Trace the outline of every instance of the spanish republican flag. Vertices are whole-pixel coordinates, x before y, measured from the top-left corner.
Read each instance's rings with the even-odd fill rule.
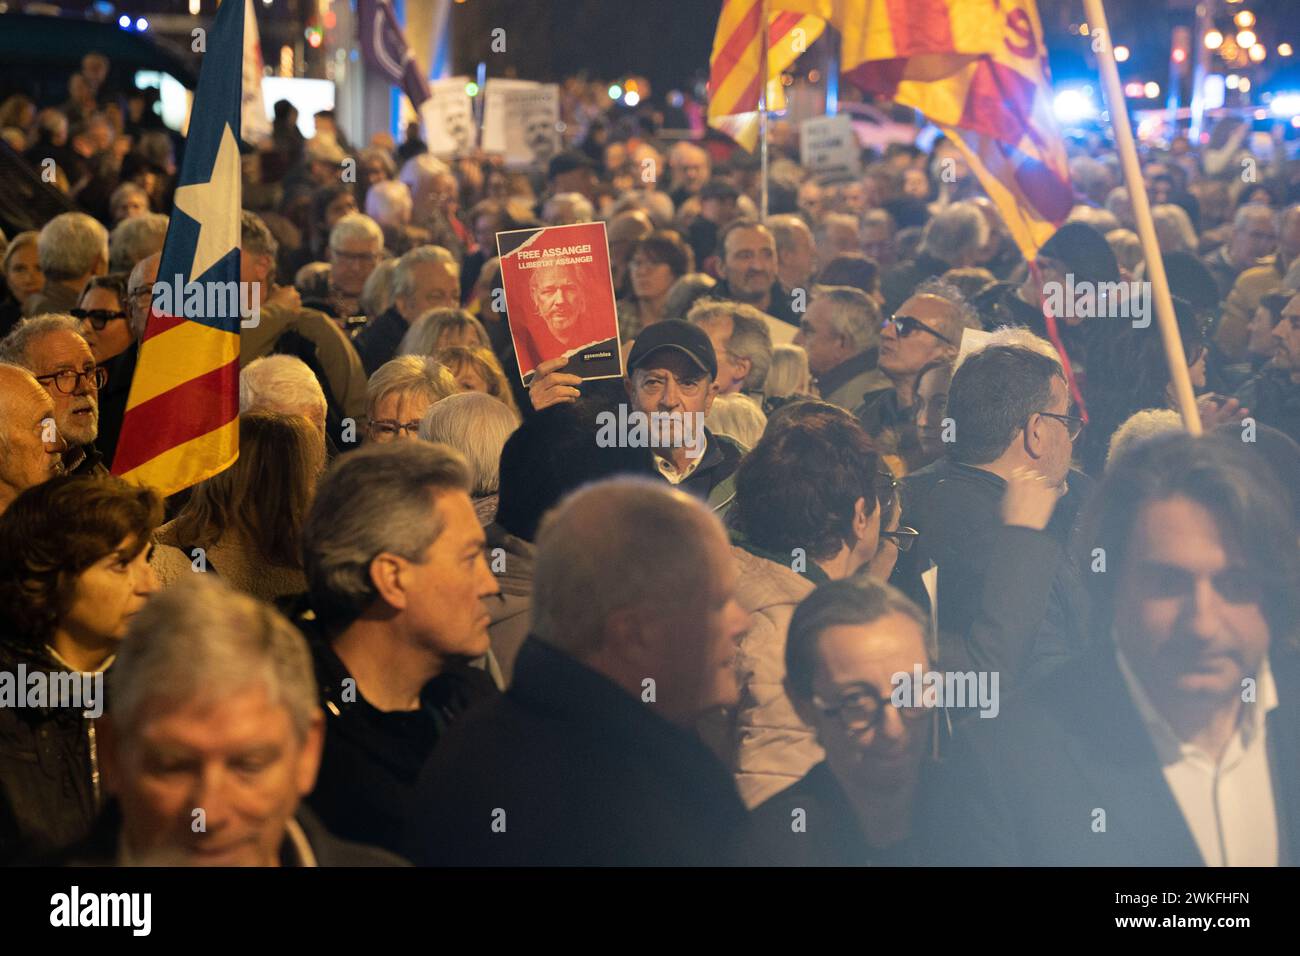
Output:
[[[237,136],[240,131],[244,8],[239,2],[222,3],[208,36],[177,190],[146,330],[142,340],[112,470],[115,475],[152,487],[165,497],[226,469],[238,455],[238,375],[239,371],[241,170]]]
[[[708,120],[710,125],[728,134],[745,148],[752,151],[758,140],[758,111],[762,81],[763,0],[724,0],[715,36],[710,65]],[[767,105],[769,110],[785,109],[785,98],[781,75],[818,38],[825,28],[825,19],[785,9],[782,0],[769,0],[769,13],[766,33],[767,53]]]

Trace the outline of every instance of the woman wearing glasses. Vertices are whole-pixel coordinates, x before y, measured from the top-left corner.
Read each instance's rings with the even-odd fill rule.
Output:
[[[81,322],[81,333],[90,347],[96,362],[102,364],[125,351],[134,343],[128,320],[128,277],[126,273],[113,273],[92,278],[83,291],[78,306],[70,313]]]
[[[151,537],[162,516],[162,504],[153,492],[110,477],[60,476],[23,492],[0,517],[0,619],[6,623],[0,637],[0,672],[28,674],[19,691],[21,705],[0,707],[0,864],[44,853],[84,837],[102,803],[95,721],[103,711],[103,671],[110,666],[129,622],[158,587],[150,562]],[[34,675],[43,674],[48,695],[35,698],[31,692]]]

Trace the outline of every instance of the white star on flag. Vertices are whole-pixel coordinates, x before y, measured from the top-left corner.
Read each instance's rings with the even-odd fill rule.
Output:
[[[175,191],[174,206],[199,222],[200,230],[189,277],[189,281],[197,281],[207,270],[240,244],[241,228],[240,196],[241,170],[238,146],[228,122],[224,127],[219,149],[208,182],[181,186]]]

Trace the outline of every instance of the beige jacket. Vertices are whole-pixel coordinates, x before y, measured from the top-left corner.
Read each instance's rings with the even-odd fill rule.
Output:
[[[783,688],[786,635],[796,606],[814,590],[815,584],[788,566],[754,555],[739,547],[732,548],[739,572],[737,600],[751,614],[750,629],[741,640],[738,657],[738,671],[741,693],[733,730],[732,755],[738,790],[745,803],[750,809],[799,780],[825,756],[811,729],[799,719]]]
[[[1286,270],[1275,255],[1273,261],[1244,270],[1236,280],[1222,307],[1222,315],[1215,337],[1216,341],[1230,362],[1244,361],[1246,355],[1246,348],[1249,338],[1249,326],[1264,295],[1282,289]]]

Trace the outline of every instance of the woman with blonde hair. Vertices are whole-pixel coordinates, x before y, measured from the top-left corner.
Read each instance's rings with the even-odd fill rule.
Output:
[[[415,440],[418,436],[420,420],[432,405],[458,392],[457,384],[451,373],[430,355],[401,355],[384,364],[372,374],[367,385],[367,436],[369,441],[381,443],[397,440]]]
[[[301,560],[301,530],[326,458],[322,433],[305,417],[256,411],[240,414],[240,455],[233,465],[196,486],[190,498],[176,518],[158,530],[154,567],[164,587],[196,571],[218,574],[230,587],[267,601],[307,590]]]
[[[413,322],[403,337],[398,349],[398,355],[432,356],[441,349],[459,345],[479,345],[491,349],[491,343],[485,328],[480,321],[463,309],[451,308],[438,308],[425,313]]]
[[[448,369],[455,378],[459,390],[463,392],[470,391],[483,393],[498,399],[510,409],[518,420],[519,412],[504,372],[497,357],[490,349],[479,346],[454,346],[439,350],[435,355],[435,359]]]

